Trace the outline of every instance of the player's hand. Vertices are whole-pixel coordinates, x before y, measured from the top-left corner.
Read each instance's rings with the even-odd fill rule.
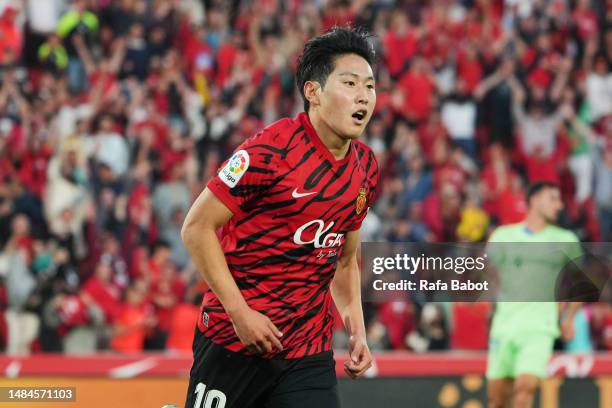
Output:
[[[268,317],[248,307],[247,307],[232,316],[233,327],[237,335],[240,340],[250,352],[259,354],[268,353],[276,349],[281,352],[283,349],[280,339],[283,335]]]
[[[370,351],[366,342],[365,336],[358,336],[352,335],[349,340],[349,349],[350,359],[344,363],[344,371],[353,379],[359,378],[372,366],[372,359]]]
[[[574,324],[574,323],[572,318],[566,318],[562,320],[561,327],[560,326],[561,332],[561,336],[563,341],[566,342],[572,341],[575,335]]]

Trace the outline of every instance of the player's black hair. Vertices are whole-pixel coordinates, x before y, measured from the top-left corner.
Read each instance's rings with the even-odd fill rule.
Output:
[[[553,182],[549,181],[540,181],[534,183],[529,186],[527,190],[526,197],[527,204],[531,203],[530,202],[532,197],[536,195],[540,192],[546,189],[550,188],[559,189],[559,185]]]
[[[307,113],[309,109],[309,103],[304,94],[304,84],[308,81],[318,81],[324,88],[327,78],[334,69],[335,59],[341,55],[350,54],[355,54],[362,57],[372,66],[375,60],[375,52],[372,46],[368,40],[370,34],[364,31],[350,27],[339,27],[335,26],[325,34],[312,38],[305,44],[303,52],[298,61],[298,65],[296,71],[296,85],[302,96],[304,103],[304,109]]]

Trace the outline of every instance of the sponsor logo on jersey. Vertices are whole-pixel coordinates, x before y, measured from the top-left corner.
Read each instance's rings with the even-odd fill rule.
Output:
[[[294,243],[301,245],[306,245],[313,244],[315,248],[325,248],[338,247],[342,246],[342,239],[345,234],[339,233],[328,233],[334,225],[334,221],[331,221],[326,227],[324,220],[316,219],[306,223],[297,229],[294,235]],[[314,233],[311,231],[315,228]],[[306,237],[312,237],[309,239]]]
[[[357,215],[361,214],[365,207],[367,202],[366,190],[365,187],[361,187],[359,191],[358,196],[356,200],[356,206],[355,210]]]
[[[225,184],[231,188],[235,187],[238,182],[244,174],[248,168],[250,162],[248,153],[244,150],[240,150],[234,153],[234,154],[227,163],[220,171],[218,175]]]

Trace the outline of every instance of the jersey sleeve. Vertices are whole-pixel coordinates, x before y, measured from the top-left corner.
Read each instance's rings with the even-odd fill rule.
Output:
[[[485,252],[487,256],[489,262],[498,268],[502,266],[505,259],[505,252],[504,243],[506,240],[504,236],[504,227],[497,227],[490,236],[487,244]]]
[[[582,259],[583,255],[583,250],[580,241],[574,232],[568,231],[567,233],[567,237],[565,240],[564,251],[566,256],[568,260],[580,263]]]
[[[375,202],[377,198],[379,189],[379,182],[380,174],[377,161],[373,153],[370,151],[371,158],[372,162],[368,172],[368,190],[366,193],[366,200],[363,208],[359,213],[359,202],[360,198],[358,196],[356,203],[355,203],[358,214],[353,220],[349,229],[351,231],[359,230],[368,212]]]
[[[211,179],[207,185],[208,189],[234,214],[244,211],[251,204],[263,195],[274,185],[277,172],[277,166],[279,153],[270,143],[269,130],[264,130],[241,144],[234,152],[221,166],[216,176]]]

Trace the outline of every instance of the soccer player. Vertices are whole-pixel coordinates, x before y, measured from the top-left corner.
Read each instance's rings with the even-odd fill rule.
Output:
[[[193,260],[211,289],[204,296],[193,344],[194,363],[191,369],[186,408],[232,407],[334,408],[339,406],[335,368],[331,347],[333,322],[330,310],[332,297],[348,332],[350,358],[343,366],[351,378],[361,377],[371,364],[371,356],[366,341],[360,293],[360,278],[356,256],[360,226],[374,198],[379,172],[373,152],[358,140],[371,117],[376,101],[375,84],[372,68],[374,53],[366,34],[349,28],[335,28],[307,42],[298,63],[296,81],[304,101],[304,112],[293,118],[284,118],[270,125],[238,147],[197,199],[188,213],[182,231],[182,237]]]
[[[573,317],[580,303],[576,302],[558,304],[554,302],[555,285],[560,273],[569,262],[581,257],[582,253],[577,237],[574,233],[554,225],[562,206],[559,188],[551,182],[538,182],[529,187],[527,194],[528,214],[523,222],[497,228],[490,237],[487,252],[497,269],[500,280],[500,292],[505,300],[515,300],[510,302],[498,302],[494,313],[490,337],[487,370],[489,408],[504,408],[511,399],[514,408],[526,408],[532,406],[535,392],[541,379],[545,377],[548,362],[552,354],[554,341],[561,331],[562,338],[567,341],[573,337]],[[515,301],[520,299],[553,301],[527,302]],[[559,326],[560,307],[565,309]]]

